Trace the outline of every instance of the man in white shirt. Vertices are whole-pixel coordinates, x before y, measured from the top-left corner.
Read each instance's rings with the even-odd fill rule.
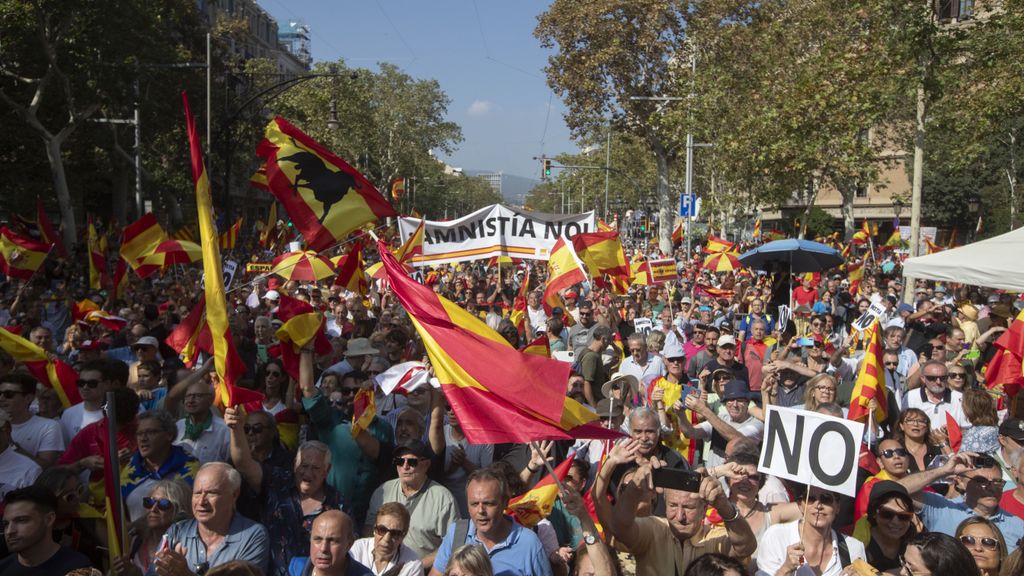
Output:
[[[619,373],[623,375],[633,375],[641,383],[649,381],[651,376],[664,376],[667,370],[661,357],[650,353],[644,335],[639,333],[634,333],[627,338],[627,351],[629,355],[620,365]]]
[[[200,381],[189,386],[186,391],[184,401],[185,417],[177,421],[178,436],[176,444],[181,446],[203,464],[210,462],[227,462],[229,457],[230,433],[223,420],[212,411],[213,391],[208,383]]]
[[[87,363],[81,368],[77,384],[82,401],[68,408],[61,414],[60,423],[65,444],[69,444],[74,437],[84,427],[103,418],[104,414],[102,408],[107,391],[111,388],[111,382],[106,373],[104,361],[95,361]]]
[[[19,372],[13,372],[0,377],[0,406],[8,415],[11,428],[11,439],[15,448],[21,453],[32,459],[43,468],[53,465],[57,460],[65,446],[59,423],[54,420],[41,417],[32,413],[30,409],[38,384],[35,378],[30,375]]]
[[[962,403],[962,393],[948,388],[948,370],[944,362],[936,360],[930,360],[921,366],[923,384],[920,388],[908,391],[902,404],[903,408],[917,408],[922,410],[929,416],[931,431],[947,426],[946,415],[948,412],[960,426],[964,430],[972,426],[964,414]]]
[[[11,440],[11,430],[10,419],[7,413],[0,409],[0,468],[3,472],[0,476],[0,499],[4,498],[7,492],[33,484],[36,479],[42,471],[41,467],[30,458],[17,452]]]
[[[527,296],[527,311],[530,328],[534,333],[545,330],[548,316],[541,304],[541,293],[537,291],[532,291]]]

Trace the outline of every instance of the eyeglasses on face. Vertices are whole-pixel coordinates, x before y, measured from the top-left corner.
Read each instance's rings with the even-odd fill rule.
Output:
[[[409,466],[415,468],[420,463],[420,459],[415,457],[395,457],[393,460],[393,464],[397,467]]]
[[[1000,479],[991,480],[980,476],[968,477],[963,475],[959,475],[968,479],[968,482],[973,483],[983,490],[988,490],[991,488],[995,488],[1002,489],[1006,483],[1004,480]]]
[[[169,511],[172,507],[172,502],[166,498],[155,499],[151,497],[144,497],[142,503],[144,508],[148,510],[153,508],[156,505],[160,511]]]
[[[813,493],[807,496],[808,503],[819,503],[825,506],[834,506],[838,500],[838,496],[829,492],[823,492],[819,493]]]
[[[887,508],[879,508],[877,512],[877,518],[884,521],[891,521],[895,519],[905,522],[909,522],[913,518],[914,514],[912,512],[895,510]]]
[[[405,533],[403,530],[395,529],[390,529],[383,525],[377,523],[373,529],[376,536],[382,537],[386,535],[390,535],[392,539],[400,539],[404,537]]]
[[[248,425],[248,424],[244,426],[244,432],[247,434],[262,434],[265,428],[263,424],[258,424]]]
[[[909,453],[906,449],[902,448],[898,448],[894,449],[886,449],[881,451],[881,456],[887,459],[895,457],[908,457]]]
[[[282,375],[282,372],[278,370],[267,370],[266,372],[266,376],[270,376],[279,377]]]
[[[960,379],[964,379],[966,378],[966,374],[962,372],[951,372],[948,374],[948,378]]]
[[[980,538],[966,534],[959,537],[960,542],[965,546],[972,547],[980,543],[982,547],[988,550],[993,551],[997,549],[999,541],[995,538],[989,537],[980,537]]]
[[[90,380],[80,378],[77,382],[78,388],[96,388],[100,385],[101,381],[97,379],[88,379]]]
[[[888,362],[884,362],[884,366],[889,367],[894,367],[898,366],[899,362],[897,361],[886,361]]]
[[[935,381],[943,382],[948,379],[948,375],[923,375],[923,378],[927,381],[937,382]]]
[[[671,363],[681,363],[685,361],[685,357],[674,357],[672,358],[666,358],[666,362]]]

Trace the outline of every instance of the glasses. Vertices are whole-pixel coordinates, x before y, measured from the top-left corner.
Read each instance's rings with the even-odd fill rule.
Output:
[[[345,405],[345,401],[338,399],[331,399],[333,400],[329,400],[329,404],[333,407],[336,407]]]
[[[918,419],[906,419],[903,424],[916,425],[926,425],[930,424],[930,420]]]
[[[933,376],[925,375],[923,377],[925,380],[934,382],[937,381],[946,381],[949,377],[946,375],[937,375]]]
[[[77,383],[79,388],[97,388],[101,383],[101,381],[97,379],[93,379],[89,380],[85,379],[79,379]]]
[[[136,432],[136,438],[148,438],[153,437],[160,434],[164,432],[164,430],[156,429],[138,429]]]
[[[962,535],[958,538],[963,545],[972,547],[979,543],[980,543],[982,547],[988,550],[993,551],[997,549],[999,541],[997,539],[990,537],[986,537],[976,538],[975,536],[967,535]]]
[[[821,326],[823,324],[820,322],[812,322],[811,325],[817,327],[817,326]]]
[[[666,358],[666,361],[670,363],[681,363],[685,361],[685,357],[674,357],[672,358]]]
[[[166,498],[155,499],[151,497],[144,497],[142,503],[144,508],[148,510],[153,508],[156,505],[160,511],[169,511],[172,507],[172,502]]]
[[[417,467],[420,462],[420,459],[415,457],[395,457],[393,460],[393,464],[397,467],[409,466],[414,468]]]
[[[262,434],[265,428],[263,424],[256,424],[252,425],[244,425],[244,432],[247,434]]]
[[[1006,481],[999,479],[991,480],[980,476],[968,477],[964,475],[958,475],[968,479],[968,482],[975,483],[983,490],[988,490],[993,487],[1000,489],[1006,485]]]
[[[0,397],[7,399],[12,399],[18,396],[23,395],[23,392],[14,390],[4,390],[0,392]]]
[[[828,492],[822,492],[824,493],[810,494],[807,498],[808,503],[819,503],[825,506],[834,506],[838,500],[838,496]]]
[[[879,508],[877,512],[877,518],[884,521],[891,521],[895,519],[905,522],[909,522],[913,518],[914,514],[911,512],[894,510],[886,508]]]
[[[837,390],[836,387],[828,385],[820,385],[815,387],[815,390],[823,392],[828,392],[832,394],[835,394]]]
[[[902,448],[895,449],[886,449],[881,452],[881,456],[887,459],[895,457],[908,457],[909,453],[906,449]]]
[[[889,367],[893,367],[898,366],[899,362],[897,361],[894,361],[890,362],[884,362],[884,366]]]
[[[956,372],[952,372],[948,374],[948,378],[963,379],[966,377],[966,373]]]
[[[400,539],[404,537],[405,533],[403,530],[395,529],[390,529],[383,525],[377,523],[373,529],[375,535],[382,537],[386,535],[390,535],[392,539]]]

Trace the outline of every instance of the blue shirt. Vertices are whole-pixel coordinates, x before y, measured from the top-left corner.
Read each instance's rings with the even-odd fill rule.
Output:
[[[506,516],[506,520],[512,523],[512,529],[505,539],[487,551],[493,568],[493,576],[552,576],[552,570],[541,542],[535,533],[512,521],[511,517]],[[453,546],[454,532],[456,523],[452,523],[449,527],[435,557],[434,569],[442,573],[446,570],[453,548],[457,548],[463,544],[472,544],[482,546],[486,551],[486,546],[476,538],[476,527],[474,522],[470,521],[466,541]]]
[[[963,502],[962,498],[951,500],[931,492],[923,492],[924,500],[924,506],[921,513],[923,523],[931,531],[954,535],[960,522],[977,514]],[[1014,547],[1018,540],[1024,536],[1024,520],[999,509],[997,513],[987,518],[999,528],[1008,547]]]
[[[204,564],[209,568],[235,560],[241,560],[253,564],[260,569],[263,574],[267,573],[269,555],[267,531],[263,526],[235,513],[229,526],[228,532],[222,544],[217,547],[212,557],[207,558],[205,545],[198,534],[198,522],[194,519],[183,520],[171,525],[166,533],[172,550],[180,543],[185,549],[185,558],[189,568],[195,572],[196,567]],[[155,576],[155,563],[152,563],[146,575]]]
[[[291,561],[288,567],[288,576],[311,576],[313,567],[309,557],[294,557]],[[344,576],[374,576],[374,574],[369,568],[355,560],[349,555]]]

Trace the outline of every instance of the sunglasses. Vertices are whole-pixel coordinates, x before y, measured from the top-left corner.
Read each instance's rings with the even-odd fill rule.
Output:
[[[825,493],[810,494],[807,498],[808,503],[819,503],[826,506],[834,506],[838,501],[838,496],[832,493],[824,492]]]
[[[884,362],[884,366],[889,367],[898,366],[898,361],[896,362]]]
[[[906,449],[902,448],[895,449],[888,449],[881,451],[881,456],[887,459],[895,457],[908,457],[909,453]]]
[[[912,512],[904,511],[899,511],[886,508],[879,508],[877,512],[877,518],[884,521],[891,521],[895,519],[906,522],[910,522],[914,515]]]
[[[988,490],[994,487],[1000,489],[1005,486],[1006,482],[1003,479],[991,480],[976,476],[977,477],[968,477],[968,482],[975,483],[983,490]]]
[[[928,381],[945,381],[949,378],[948,377],[947,375],[940,375],[934,376],[924,375],[923,378]]]
[[[377,524],[373,529],[375,535],[382,537],[386,535],[390,535],[392,539],[400,539],[404,537],[405,533],[404,531],[397,529],[390,529],[383,525]]]
[[[395,457],[393,460],[393,464],[397,467],[402,467],[407,465],[410,467],[416,467],[420,463],[420,459],[415,457]]]
[[[172,504],[170,500],[166,498],[156,499],[149,497],[144,497],[142,503],[144,508],[148,510],[151,509],[156,505],[160,511],[167,511],[172,508]]]
[[[261,424],[256,424],[252,425],[244,425],[244,432],[247,434],[260,434],[264,431],[265,427]]]
[[[334,407],[341,406],[345,405],[345,402],[342,400],[335,399],[333,400],[329,400],[329,404]]]
[[[96,388],[100,385],[101,381],[97,379],[88,380],[84,379],[79,379],[77,383],[79,388]]]
[[[979,541],[983,548],[990,550],[996,550],[999,542],[997,539],[990,537],[983,537],[979,538],[969,535],[961,535],[959,539],[962,544],[966,546],[975,546]]]
[[[685,361],[685,357],[675,357],[673,358],[666,358],[666,361],[670,363],[681,363]]]
[[[0,392],[0,397],[7,399],[11,399],[24,394],[20,391],[10,390],[4,390]]]
[[[963,379],[966,377],[966,373],[955,372],[953,372],[948,374],[948,378]]]

